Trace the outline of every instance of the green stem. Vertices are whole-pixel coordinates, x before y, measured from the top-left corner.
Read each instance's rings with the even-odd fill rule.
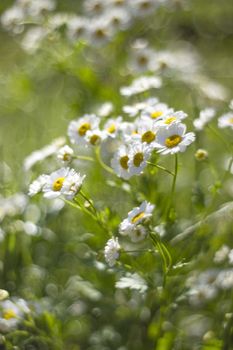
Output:
[[[72,158],[74,159],[81,160],[93,161],[95,160],[91,157],[85,156],[73,156]]]
[[[165,211],[166,215],[166,221],[170,220],[169,219],[170,214],[173,203],[174,196],[176,184],[178,169],[178,156],[176,152],[175,156],[175,160],[174,175],[172,185],[171,194],[168,203],[168,209]]]
[[[103,169],[112,174],[114,174],[114,171],[111,169],[113,168],[111,168],[103,162],[100,151],[100,147],[96,147],[95,151],[96,155],[96,157],[99,163],[102,167]]]
[[[147,164],[155,167],[159,169],[164,171],[173,176],[175,176],[175,174],[169,170],[162,166],[157,164],[155,164],[151,162],[147,161]]]
[[[92,209],[93,209],[96,216],[97,218],[98,214],[98,213],[95,207],[92,202],[83,192],[84,191],[81,191],[79,192],[82,197],[87,201]]]
[[[172,266],[172,259],[170,254],[166,246],[162,243],[160,238],[159,235],[154,233],[150,232],[150,237],[155,248],[157,248],[162,258],[163,272],[164,273],[163,280],[163,288],[165,288],[167,275],[170,270]]]

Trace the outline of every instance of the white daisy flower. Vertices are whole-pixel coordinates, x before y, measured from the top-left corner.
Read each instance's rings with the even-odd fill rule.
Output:
[[[156,121],[160,126],[165,125],[169,125],[173,123],[180,122],[187,117],[187,114],[182,111],[172,112],[169,111],[169,112],[165,114],[162,118]]]
[[[144,117],[149,118],[155,121],[161,118],[165,115],[169,113],[173,113],[173,109],[168,107],[167,104],[163,103],[155,103],[157,104],[146,106],[145,110],[144,108],[141,115],[144,119]]]
[[[42,190],[44,194],[44,197],[50,199],[56,198],[61,195],[64,195],[64,197],[71,200],[79,191],[81,188],[85,176],[86,175],[82,176],[73,169],[67,168],[62,168],[54,172],[49,175],[45,185],[43,186]]]
[[[96,19],[92,19],[89,24],[88,27],[88,39],[90,43],[91,44],[95,46],[101,46],[109,42],[112,37],[114,32],[112,28],[106,20],[105,16],[101,16]]]
[[[216,113],[215,109],[211,108],[206,108],[200,112],[199,118],[195,119],[194,119],[193,123],[194,127],[198,130],[203,130],[205,125],[211,120],[212,120]]]
[[[118,241],[118,238],[112,238],[107,241],[107,242],[104,249],[104,254],[106,262],[108,263],[110,267],[114,266],[116,262],[116,261],[119,257],[119,252],[121,248],[121,247]]]
[[[57,159],[63,163],[65,164],[69,163],[72,159],[74,152],[72,148],[67,145],[64,146],[58,150],[57,155]]]
[[[131,21],[131,17],[125,10],[118,8],[120,9],[116,9],[112,8],[113,9],[109,9],[105,15],[106,20],[112,28],[113,31],[125,30],[126,29],[129,27]]]
[[[232,248],[229,252],[228,256],[229,262],[232,266],[233,264],[233,250]]]
[[[102,14],[103,14],[106,9],[107,5],[107,1],[105,0],[87,0],[89,1],[84,1],[84,9],[87,13],[92,15],[94,16],[98,16]]]
[[[1,331],[6,332],[7,332],[15,328],[18,324],[24,317],[24,316],[30,312],[30,310],[25,300],[21,299],[13,299],[12,301],[10,300],[6,300],[1,302],[0,321],[0,327]]]
[[[92,130],[98,128],[99,124],[99,118],[94,114],[85,114],[82,118],[75,120],[71,121],[68,128],[68,135],[70,139],[71,143],[76,144],[82,145],[86,144],[86,141],[85,136],[88,130]]]
[[[112,138],[115,138],[117,134],[120,129],[120,128],[122,121],[122,117],[120,117],[113,119],[113,118],[108,120],[104,126],[104,128],[103,128],[107,135],[108,136]]]
[[[147,145],[149,144],[144,143],[137,142],[130,144],[129,153],[129,172],[133,175],[137,175],[141,174],[144,168],[146,167],[147,163],[146,163],[149,158],[150,158],[151,154],[151,147]]]
[[[153,148],[156,144],[156,134],[158,129],[158,125],[152,120],[148,118],[141,118],[136,121],[137,129],[137,133],[136,133],[132,136],[132,140],[134,139],[151,146]]]
[[[137,127],[136,123],[126,122],[122,122],[120,126],[121,135],[124,142],[127,144],[128,142],[132,142],[132,137],[137,134]]]
[[[91,130],[88,130],[85,136],[85,140],[87,141],[87,144],[89,144],[93,146],[97,146],[98,145],[105,139],[106,139],[106,134],[105,132],[100,130],[101,129],[95,129]]]
[[[230,249],[227,245],[223,245],[218,251],[217,250],[214,256],[214,259],[213,259],[215,263],[221,263],[225,261],[223,260],[226,260],[230,251]]]
[[[157,64],[157,62],[155,58],[156,56],[155,52],[151,49],[147,47],[142,47],[144,48],[135,48],[132,53],[132,57],[128,65],[130,70],[134,72],[136,72],[135,71],[140,73],[148,71],[155,70],[155,64]]]
[[[35,180],[30,184],[29,189],[28,195],[31,197],[37,194],[42,191],[44,186],[47,183],[49,176],[44,174],[42,175],[41,175]]]
[[[135,79],[130,86],[124,87],[123,86],[120,90],[121,95],[129,97],[133,95],[141,93],[149,90],[153,88],[160,88],[162,84],[162,82],[161,78],[153,76],[142,76],[142,77]]]
[[[195,138],[195,134],[192,132],[185,134],[186,130],[186,126],[184,124],[180,123],[173,123],[167,126],[162,126],[158,129],[156,137],[156,141],[157,143],[156,148],[158,148],[158,152],[165,155],[166,154],[174,154],[179,152],[183,152],[185,151],[187,146],[194,142]]]
[[[110,116],[110,115],[113,111],[114,110],[114,106],[113,106],[112,102],[106,102],[102,104],[99,108],[97,112],[97,115],[101,117],[102,118],[104,118]]]
[[[152,215],[152,211],[154,210],[155,206],[146,201],[145,201],[138,207],[133,208],[128,214],[128,217],[122,221],[119,227],[119,230],[122,235],[130,235],[132,231],[136,228],[136,226],[149,219]]]
[[[156,98],[150,98],[142,102],[139,102],[133,105],[127,105],[123,107],[123,111],[131,117],[135,117],[136,116],[142,111],[147,108],[153,107],[157,105],[158,103],[158,99]]]
[[[60,138],[55,139],[51,144],[47,145],[41,149],[35,151],[25,158],[23,165],[24,170],[27,171],[31,169],[36,163],[42,161],[48,157],[56,153],[58,149],[64,145],[65,143],[65,139],[64,137],[60,137]]]
[[[141,225],[137,225],[135,228],[129,231],[129,236],[131,240],[131,241],[135,243],[143,240],[143,238],[144,240],[146,236],[148,232],[148,231],[145,227]]]
[[[218,120],[218,124],[219,128],[231,127],[233,130],[233,112],[228,112],[230,113],[227,113],[221,116]]]
[[[130,0],[130,5],[132,6],[132,10],[135,16],[143,16],[150,15],[158,6],[159,2],[156,0]]]
[[[72,42],[81,39],[86,39],[87,37],[87,33],[88,21],[86,18],[82,17],[75,16],[75,17],[70,19],[67,24],[67,35],[68,37]]]
[[[132,176],[129,172],[129,151],[127,146],[125,145],[121,145],[117,151],[115,152],[114,156],[111,161],[111,166],[118,176],[126,180],[130,178]]]

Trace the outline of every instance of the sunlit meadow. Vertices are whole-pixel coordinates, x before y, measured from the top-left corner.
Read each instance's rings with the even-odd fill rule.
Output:
[[[0,176],[0,349],[10,350],[233,350],[233,177],[233,75],[233,7],[231,1],[175,0],[2,0],[0,4],[0,36],[1,44],[0,103],[1,111]]]

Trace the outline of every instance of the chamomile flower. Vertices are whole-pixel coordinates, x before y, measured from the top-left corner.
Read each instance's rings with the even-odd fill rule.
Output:
[[[221,116],[218,120],[218,124],[219,128],[222,128],[229,127],[233,129],[233,112],[228,112],[230,113],[227,113]]]
[[[51,144],[47,145],[41,149],[38,150],[33,152],[28,156],[25,159],[23,163],[23,167],[25,171],[27,171],[31,169],[37,162],[43,161],[43,160],[57,152],[57,150],[65,144],[65,139],[64,137],[60,137],[60,138],[55,139]]]
[[[146,106],[147,107],[143,109],[141,116],[144,118],[149,118],[155,121],[160,119],[169,113],[173,113],[173,109],[168,107],[168,105],[164,103],[155,103],[157,104]]]
[[[120,90],[121,95],[130,97],[131,96],[147,91],[153,88],[160,88],[162,84],[162,82],[160,78],[159,77],[151,76],[142,76],[142,77],[135,79],[130,86],[124,87],[123,86]]]
[[[148,230],[142,225],[137,225],[137,226],[133,228],[133,229],[129,231],[129,236],[132,242],[134,242],[134,243],[142,241],[146,236],[148,234]]]
[[[117,175],[122,178],[126,180],[130,178],[132,176],[129,172],[129,150],[127,146],[125,145],[121,145],[117,151],[115,152],[114,156],[111,161],[111,166]]]
[[[115,32],[113,30],[104,16],[101,16],[96,19],[92,19],[88,26],[88,39],[90,43],[91,44],[95,46],[101,46],[109,42]]]
[[[199,118],[195,119],[194,118],[193,124],[196,130],[203,130],[204,126],[209,122],[212,120],[216,113],[215,109],[211,108],[206,108],[200,112]]]
[[[147,164],[147,160],[150,158],[151,154],[151,147],[146,143],[134,142],[130,145],[129,154],[129,172],[133,175],[140,175]]]
[[[135,103],[134,105],[125,105],[123,108],[124,113],[128,114],[130,117],[134,117],[138,115],[141,112],[147,108],[152,108],[157,105],[158,101],[158,99],[154,97],[152,98],[150,98],[142,102]]]
[[[12,300],[6,300],[1,303],[0,320],[0,327],[1,331],[6,332],[7,332],[17,327],[17,326],[20,322],[25,316],[27,314],[31,311],[30,310],[25,300],[21,299],[14,299]]]
[[[120,129],[120,128],[122,121],[122,117],[117,117],[119,118],[112,119],[112,118],[107,121],[103,128],[106,133],[106,135],[112,138],[115,138],[117,134]]]
[[[89,0],[84,2],[84,8],[85,12],[94,16],[98,16],[104,13],[105,10],[107,5],[107,1],[105,0]]]
[[[137,134],[137,127],[136,123],[128,122],[122,122],[120,126],[121,135],[123,140],[127,145],[128,142],[132,142],[132,140],[133,136]]]
[[[157,121],[159,126],[164,125],[169,125],[173,123],[180,122],[187,117],[187,114],[182,111],[175,111],[177,112],[168,111],[162,118]]]
[[[154,51],[151,49],[147,47],[142,47],[144,48],[135,48],[132,53],[132,56],[128,65],[130,70],[133,72],[138,72],[140,73],[148,71],[154,70],[154,67],[157,61],[155,59],[156,55]]]
[[[180,123],[173,123],[167,126],[162,126],[158,129],[156,137],[156,141],[157,143],[156,148],[158,148],[158,152],[165,155],[166,154],[174,154],[179,152],[183,152],[185,151],[187,146],[194,142],[195,138],[195,134],[192,132],[185,134],[186,130],[186,126],[184,124]]]
[[[100,144],[105,138],[106,140],[106,135],[104,131],[102,131],[99,129],[95,129],[91,130],[88,130],[85,136],[85,138],[88,144],[92,146],[96,146]]]
[[[137,134],[133,134],[132,139],[134,139],[151,146],[152,148],[155,146],[156,142],[156,134],[158,129],[158,125],[152,120],[147,118],[148,119],[146,119],[141,118],[136,121],[137,129]]]
[[[63,163],[64,164],[65,164],[69,163],[72,159],[74,152],[72,148],[67,145],[64,146],[58,150],[57,155],[57,159]]]
[[[128,217],[122,221],[119,227],[119,230],[122,235],[130,235],[132,230],[133,230],[137,227],[136,226],[144,222],[149,219],[152,215],[152,211],[153,211],[155,206],[146,201],[145,201],[138,207],[133,208],[128,214]]]
[[[59,197],[61,195],[68,199],[72,199],[79,191],[81,188],[85,176],[86,175],[82,176],[73,169],[67,168],[62,168],[58,170],[49,175],[45,184],[42,189],[45,198],[51,199]]]
[[[73,42],[80,39],[86,39],[87,37],[87,31],[88,21],[86,18],[82,17],[75,16],[75,17],[70,19],[67,24],[67,34],[69,39]]]
[[[106,102],[102,104],[99,108],[97,112],[97,115],[101,117],[102,118],[104,118],[110,116],[110,115],[113,111],[114,110],[114,106],[113,106],[112,102]]]
[[[119,257],[120,253],[119,252],[121,248],[121,247],[118,241],[118,240],[117,236],[116,238],[112,238],[108,240],[106,244],[104,249],[104,253],[105,259],[109,266],[111,267],[115,265],[116,261]]]
[[[134,15],[139,16],[145,16],[151,14],[157,7],[159,3],[157,0],[130,0],[130,4],[131,4]]]
[[[114,31],[124,30],[128,28],[130,24],[131,17],[130,16],[125,10],[121,9],[113,9],[115,8],[111,9],[105,14],[105,17],[107,21]]]
[[[31,197],[37,194],[42,191],[43,188],[47,182],[49,177],[49,176],[44,174],[42,175],[41,175],[35,180],[30,184],[29,189],[28,195]]]
[[[85,114],[82,118],[75,120],[71,121],[68,128],[68,135],[70,139],[71,143],[75,144],[84,145],[86,144],[86,139],[85,137],[88,130],[92,130],[98,128],[99,123],[99,119],[96,115],[92,114]]]

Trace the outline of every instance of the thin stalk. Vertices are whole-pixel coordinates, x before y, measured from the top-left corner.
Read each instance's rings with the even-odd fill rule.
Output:
[[[87,156],[73,156],[72,158],[74,159],[81,160],[94,161],[94,158]]]
[[[173,176],[175,176],[175,174],[169,170],[162,166],[157,164],[155,164],[151,162],[147,161],[147,164],[155,167],[159,169],[164,171]]]
[[[166,215],[166,221],[170,220],[169,219],[171,208],[173,204],[174,195],[175,191],[177,177],[178,169],[178,156],[176,152],[175,157],[174,175],[172,184],[171,193],[169,199],[167,208],[169,208],[165,211]]]
[[[103,162],[100,151],[100,147],[96,147],[95,151],[96,155],[96,157],[99,163],[102,167],[103,169],[112,174],[114,174],[114,171],[111,169],[113,168],[111,168]]]
[[[90,206],[94,211],[95,215],[98,216],[97,210],[96,209],[92,202],[83,192],[84,191],[81,191],[79,192],[82,197],[88,202]]]

